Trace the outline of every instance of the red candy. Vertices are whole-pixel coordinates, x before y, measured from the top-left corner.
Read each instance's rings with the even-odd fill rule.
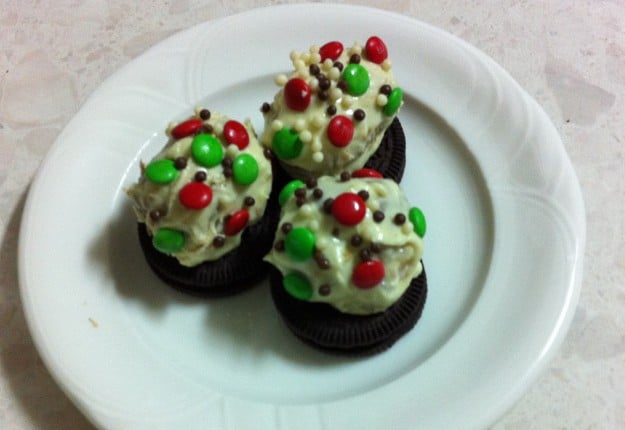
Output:
[[[232,120],[228,120],[224,125],[223,134],[226,141],[230,144],[234,144],[241,150],[247,147],[249,143],[249,135],[247,131],[243,125],[239,122]]]
[[[352,193],[344,193],[340,195],[333,201],[331,209],[332,214],[341,225],[352,226],[357,224],[362,221],[366,214],[366,205],[364,200],[359,195]]]
[[[310,87],[303,79],[297,78],[291,78],[286,84],[284,90],[284,94],[286,105],[291,109],[297,111],[305,111],[311,100],[311,91]]]
[[[241,209],[230,216],[227,220],[224,227],[224,233],[228,236],[232,236],[237,234],[244,229],[247,224],[249,220],[249,213],[246,209]]]
[[[201,128],[203,124],[201,120],[195,118],[191,118],[179,124],[172,129],[171,132],[172,137],[179,139],[195,134]]]
[[[367,168],[356,169],[352,174],[352,177],[357,178],[383,178],[383,175],[376,170]]]
[[[340,42],[336,41],[332,41],[325,44],[320,48],[319,53],[321,57],[322,62],[328,58],[334,61],[340,56],[343,51],[343,46]]]
[[[190,182],[181,189],[179,193],[179,200],[186,208],[194,210],[199,210],[204,208],[210,204],[212,200],[212,189],[206,184],[199,182]]]
[[[328,126],[327,134],[330,141],[335,147],[344,147],[349,144],[354,134],[354,126],[351,120],[346,116],[338,115],[333,117]]]
[[[385,272],[384,266],[381,261],[375,260],[370,260],[359,263],[352,273],[352,281],[358,288],[367,289],[377,286],[384,278]]]
[[[388,57],[388,53],[387,48],[383,41],[377,36],[371,36],[367,41],[365,47],[365,53],[367,58],[371,61],[377,64],[381,64]]]

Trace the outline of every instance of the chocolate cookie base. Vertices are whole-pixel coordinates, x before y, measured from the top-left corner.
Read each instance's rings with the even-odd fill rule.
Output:
[[[386,131],[378,148],[366,163],[364,167],[373,169],[378,171],[386,178],[391,179],[398,183],[401,181],[404,173],[406,161],[406,141],[404,131],[398,118],[396,117]]]
[[[174,257],[161,253],[152,246],[152,239],[143,223],[138,223],[138,232],[140,244],[147,262],[156,275],[169,285],[183,292],[194,295],[208,297],[216,297],[233,295],[253,286],[267,276],[270,266],[263,258],[271,249],[280,214],[280,207],[278,203],[278,194],[288,179],[282,169],[274,167],[274,178],[271,193],[263,217],[256,223],[250,226],[243,231],[240,245],[217,260],[204,262],[192,267],[183,266]]]
[[[270,274],[271,293],[274,304],[288,328],[299,338],[306,343],[325,351],[345,355],[370,355],[381,352],[389,348],[415,325],[421,316],[427,296],[427,278],[424,269],[418,277],[413,279],[407,290],[395,304],[383,312],[365,316],[341,313],[329,304],[306,302],[293,297],[283,288],[281,272],[272,267]]]

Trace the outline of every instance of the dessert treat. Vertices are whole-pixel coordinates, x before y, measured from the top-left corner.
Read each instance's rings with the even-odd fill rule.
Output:
[[[423,254],[423,238],[426,228],[425,219],[420,209],[410,206],[399,186],[392,180],[381,178],[379,173],[368,169],[362,169],[350,174],[345,172],[338,177],[326,176],[304,182],[295,180],[287,184],[280,193],[279,199],[282,209],[278,229],[272,250],[265,259],[275,267],[270,276],[273,300],[278,311],[287,325],[299,338],[320,348],[333,351],[358,354],[378,352],[392,345],[396,340],[413,327],[421,315],[427,292],[427,283],[421,259]]]
[[[260,146],[250,123],[242,123],[215,112],[198,108],[194,116],[168,129],[169,140],[165,146],[147,165],[143,165],[140,179],[127,190],[137,217],[140,242],[148,263],[158,276],[170,284],[185,291],[205,295],[228,295],[252,284],[267,273],[267,264],[261,259],[270,249],[279,214],[276,192],[271,193],[273,180],[271,154]]]
[[[289,75],[279,74],[274,81],[280,88],[272,103],[264,103],[261,108],[265,122],[265,128],[260,138],[261,144],[273,151],[286,171],[294,178],[303,179],[325,175],[337,175],[344,171],[352,171],[363,167],[376,151],[380,152],[373,160],[374,164],[367,166],[379,170],[384,176],[399,182],[405,166],[405,140],[401,126],[396,116],[403,103],[402,89],[396,85],[386,47],[380,38],[372,36],[367,41],[364,47],[356,43],[350,48],[345,48],[339,41],[332,41],[320,47],[315,45],[303,53],[291,52],[291,59],[294,69]],[[391,133],[385,133],[391,125]]]

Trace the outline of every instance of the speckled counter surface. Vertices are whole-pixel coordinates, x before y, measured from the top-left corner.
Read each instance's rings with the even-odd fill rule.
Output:
[[[560,0],[450,1],[373,1],[347,2],[392,10],[435,25],[461,37],[494,58],[542,105],[559,131],[579,177],[586,204],[588,224],[585,269],[580,301],[570,331],[555,358],[521,400],[492,427],[497,430],[529,429],[625,429],[625,229],[625,74],[625,5],[621,0],[603,1]],[[16,264],[18,233],[23,206],[29,183],[50,145],[88,96],[110,74],[155,43],[182,28],[258,6],[284,2],[253,0],[223,1],[182,0],[173,2],[159,1],[51,0],[31,1],[4,0],[0,12],[0,429],[89,429],[93,428],[56,386],[38,356],[28,332],[19,298]]]

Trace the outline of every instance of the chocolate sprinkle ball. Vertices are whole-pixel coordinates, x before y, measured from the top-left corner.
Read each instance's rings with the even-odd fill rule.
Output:
[[[418,277],[413,279],[408,288],[397,302],[385,311],[370,315],[351,315],[340,312],[329,304],[303,301],[293,298],[282,285],[282,274],[272,266],[270,273],[271,292],[274,305],[288,328],[299,338],[306,343],[326,351],[343,355],[359,356],[370,355],[384,351],[393,345],[396,341],[413,328],[421,316],[427,296],[427,277],[424,269]],[[323,296],[331,293],[330,285],[322,285],[318,293]]]

